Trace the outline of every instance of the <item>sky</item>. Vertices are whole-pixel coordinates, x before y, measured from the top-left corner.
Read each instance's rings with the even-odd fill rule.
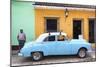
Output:
[[[20,0],[23,1],[32,1],[45,2],[49,2],[58,3],[62,3],[73,4],[77,4],[90,5],[96,5],[96,0]]]

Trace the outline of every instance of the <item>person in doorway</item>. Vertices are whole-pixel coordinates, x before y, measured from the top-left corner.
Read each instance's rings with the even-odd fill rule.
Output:
[[[20,29],[20,33],[17,35],[17,39],[19,43],[19,50],[23,47],[25,42],[26,42],[26,36],[24,32],[23,33],[23,29]]]

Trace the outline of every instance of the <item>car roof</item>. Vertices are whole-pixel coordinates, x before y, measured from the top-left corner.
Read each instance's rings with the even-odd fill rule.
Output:
[[[45,36],[50,35],[65,35],[66,37],[66,33],[62,32],[49,32],[51,33],[47,33],[41,34]]]
[[[39,36],[36,41],[37,42],[42,42],[44,38],[48,37],[46,36],[50,36],[54,35],[54,36],[58,35],[62,35],[66,36],[66,33],[62,32],[51,32],[49,33],[44,33]]]

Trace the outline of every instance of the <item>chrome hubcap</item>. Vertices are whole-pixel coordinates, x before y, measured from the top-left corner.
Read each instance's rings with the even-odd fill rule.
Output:
[[[35,60],[39,60],[41,58],[41,54],[37,52],[33,54],[34,61]]]
[[[80,58],[81,57],[85,57],[86,53],[85,54],[85,50],[81,50],[79,53]]]

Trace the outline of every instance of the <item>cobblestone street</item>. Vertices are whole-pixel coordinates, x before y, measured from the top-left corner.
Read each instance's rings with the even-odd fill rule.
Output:
[[[80,62],[91,62],[95,61],[95,51],[93,51],[91,55],[92,56],[88,56],[85,58],[79,58],[76,56],[49,56],[44,58],[43,60],[39,61],[32,61],[32,58],[28,58],[20,57],[16,54],[13,54],[11,57],[11,66],[15,66],[24,65],[35,65],[48,64],[62,63],[67,63]]]

